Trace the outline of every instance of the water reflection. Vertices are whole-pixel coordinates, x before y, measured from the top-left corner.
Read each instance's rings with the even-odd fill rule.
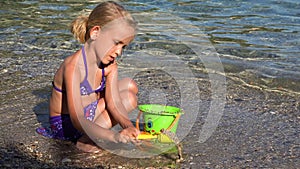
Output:
[[[149,50],[158,46],[163,47],[173,46],[174,35],[184,33],[187,41],[202,43],[201,35],[207,37],[220,54],[229,54],[235,57],[220,57],[224,63],[229,59],[231,64],[238,66],[241,58],[248,69],[261,70],[259,74],[263,74],[277,78],[285,78],[292,79],[296,76],[300,76],[299,59],[300,20],[299,11],[300,6],[298,0],[280,1],[271,0],[250,2],[237,0],[233,1],[226,0],[218,1],[179,1],[171,0],[155,1],[136,0],[132,1],[120,1],[123,5],[133,13],[140,23],[140,31],[129,51],[149,48]],[[74,39],[68,29],[71,21],[80,14],[85,14],[96,5],[99,1],[31,1],[1,1],[0,13],[1,17],[0,34],[1,68],[13,71],[20,70],[12,67],[14,61],[2,58],[17,58],[18,62],[29,68],[22,70],[30,76],[36,76],[36,69],[30,68],[42,65],[47,68],[36,68],[49,76],[56,68],[64,57],[73,51],[78,49],[80,44]],[[180,27],[186,29],[188,33],[180,32]],[[184,53],[177,50],[174,54]],[[256,62],[261,67],[254,66]],[[192,60],[189,62],[202,62]],[[274,70],[275,67],[277,72],[268,70]],[[181,16],[181,20],[176,19]]]

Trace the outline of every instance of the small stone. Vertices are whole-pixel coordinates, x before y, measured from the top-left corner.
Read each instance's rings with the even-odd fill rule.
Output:
[[[67,158],[64,158],[62,161],[62,163],[67,163],[71,162],[71,159]]]
[[[50,164],[54,164],[56,163],[52,160],[49,160],[48,163]]]
[[[176,163],[180,163],[184,161],[184,159],[182,158],[178,159],[176,159]]]
[[[235,100],[234,98],[234,101],[239,102],[244,101],[244,100],[240,98],[236,98]]]
[[[53,48],[57,48],[57,45],[53,44],[52,43],[50,47]]]

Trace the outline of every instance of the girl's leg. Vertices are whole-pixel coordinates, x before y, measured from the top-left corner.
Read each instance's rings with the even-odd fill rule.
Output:
[[[127,112],[128,113],[135,109],[137,105],[137,98],[136,93],[137,95],[138,89],[136,84],[132,79],[126,78],[119,81],[119,89],[121,98]],[[98,109],[98,114],[96,114],[94,122],[100,126],[108,129],[112,127],[117,124],[117,123],[110,114],[105,108],[105,101],[102,97],[99,101],[97,109]],[[85,135],[79,139],[76,144],[76,147],[81,150],[85,152],[98,152],[102,150],[97,146],[96,146],[94,142],[86,135]]]
[[[136,84],[132,79],[126,78],[119,81],[119,86],[120,96],[122,100],[122,102],[127,112],[125,113],[128,113],[134,110],[137,106],[137,95],[138,89]],[[99,102],[98,107],[101,113],[97,114],[99,115],[95,117],[95,123],[105,128],[110,128],[117,124],[117,123],[113,118],[110,113],[106,110],[104,105],[105,105],[104,99],[101,99]]]

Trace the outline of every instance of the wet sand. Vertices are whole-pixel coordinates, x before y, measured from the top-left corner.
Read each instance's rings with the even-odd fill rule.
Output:
[[[210,138],[203,143],[199,143],[199,132],[205,120],[210,104],[210,84],[208,78],[200,76],[201,72],[194,71],[199,74],[197,81],[201,96],[201,111],[192,129],[182,141],[184,161],[180,163],[175,162],[177,156],[176,152],[166,153],[149,158],[134,159],[115,155],[105,151],[97,154],[89,154],[78,151],[71,142],[48,139],[37,134],[35,130],[48,115],[47,110],[51,79],[49,76],[49,85],[40,86],[40,84],[47,84],[43,79],[38,77],[32,78],[28,77],[22,78],[22,74],[15,73],[7,76],[16,76],[12,81],[19,82],[20,86],[12,86],[7,82],[1,82],[2,86],[7,83],[6,89],[1,90],[0,117],[1,124],[0,153],[0,162],[1,168],[148,168],[245,168],[300,168],[300,112],[299,95],[278,90],[274,91],[262,89],[241,82],[231,78],[227,78],[227,92],[225,110],[216,130]],[[23,89],[16,92],[9,90],[17,87]],[[142,77],[139,82],[139,85],[143,83]],[[27,86],[21,86],[24,82]]]

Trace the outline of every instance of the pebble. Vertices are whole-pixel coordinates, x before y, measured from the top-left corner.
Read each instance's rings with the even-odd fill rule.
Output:
[[[49,161],[48,159],[48,163],[51,164],[55,164],[55,162],[54,161],[50,159]]]
[[[72,160],[68,158],[64,158],[62,161],[62,163],[68,163],[72,161]]]

